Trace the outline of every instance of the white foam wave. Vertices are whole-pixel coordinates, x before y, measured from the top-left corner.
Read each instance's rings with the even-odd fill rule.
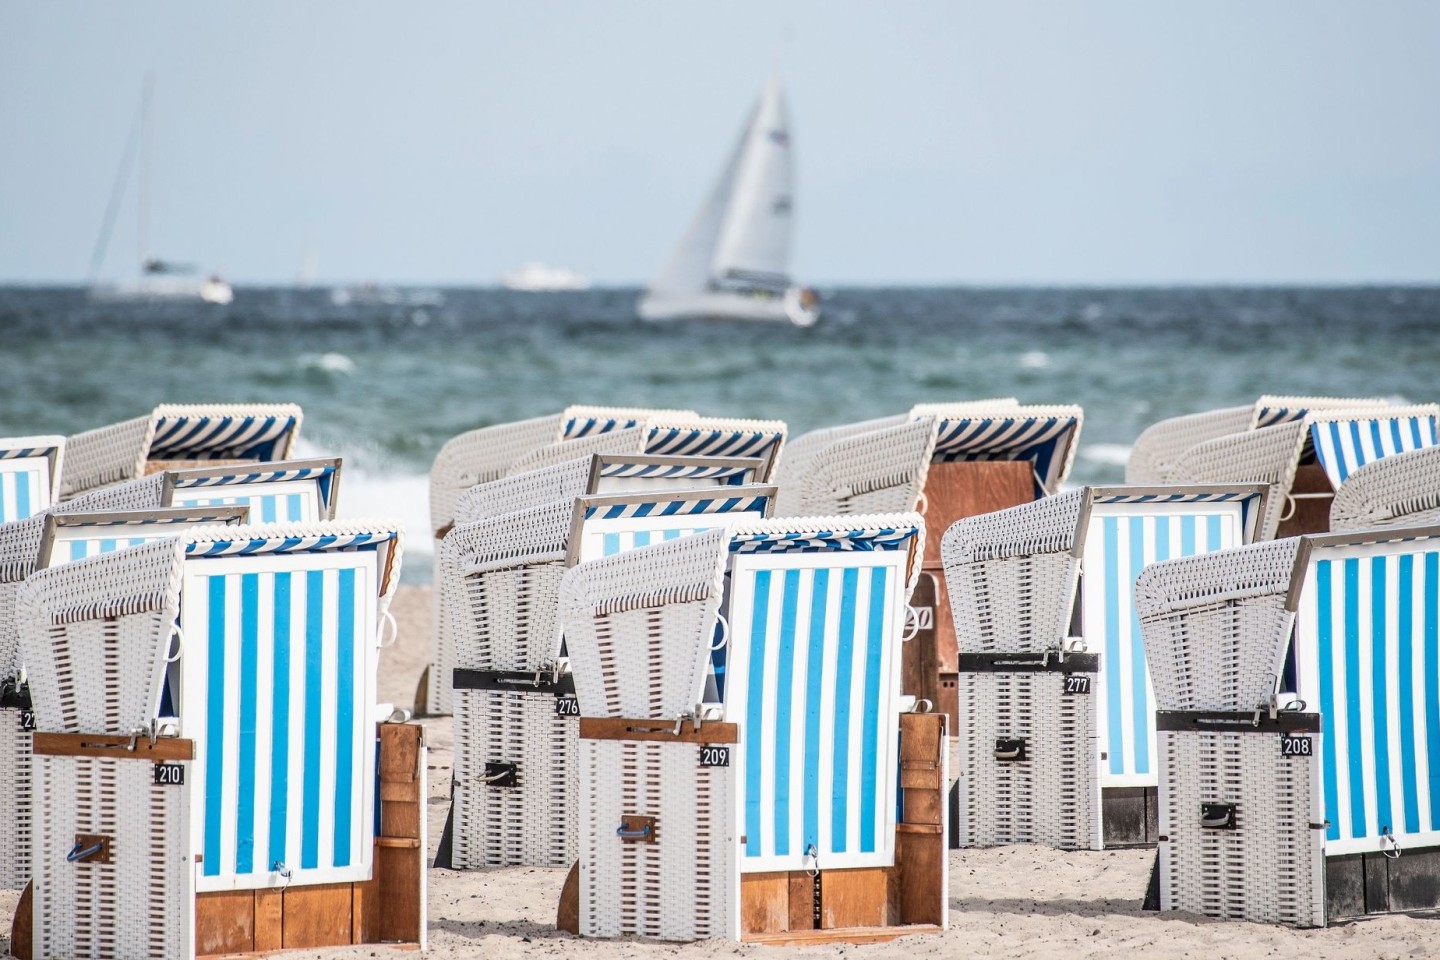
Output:
[[[1078,454],[1084,459],[1090,462],[1102,464],[1123,466],[1127,463],[1132,449],[1132,445],[1099,443],[1099,444],[1082,445]]]
[[[305,354],[298,357],[296,361],[297,365],[303,369],[318,370],[336,374],[347,375],[352,374],[356,368],[355,362],[347,355],[337,352],[329,352],[321,354]]]
[[[1022,369],[1043,369],[1047,368],[1052,364],[1049,355],[1042,351],[1029,351],[1018,357],[1018,366]]]

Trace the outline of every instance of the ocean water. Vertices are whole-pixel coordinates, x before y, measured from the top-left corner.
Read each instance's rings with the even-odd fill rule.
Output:
[[[335,302],[330,290],[238,289],[232,306],[91,302],[81,288],[0,288],[0,435],[73,432],[137,416],[161,402],[297,402],[305,407],[304,451],[346,457],[340,509],[348,516],[394,517],[407,525],[407,580],[428,579],[430,547],[425,477],[434,454],[450,436],[480,426],[554,412],[570,403],[686,407],[711,415],[785,419],[794,435],[817,427],[900,412],[916,403],[1013,395],[1028,403],[1081,403],[1086,417],[1072,483],[1118,481],[1130,443],[1144,426],[1164,417],[1253,401],[1261,393],[1379,396],[1421,402],[1440,400],[1440,288],[918,288],[821,290],[826,314],[813,329],[720,322],[648,325],[634,318],[637,289],[541,294],[467,288],[396,297],[413,303]]]

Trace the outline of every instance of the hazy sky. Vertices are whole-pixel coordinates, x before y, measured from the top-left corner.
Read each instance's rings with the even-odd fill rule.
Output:
[[[1132,2],[698,2],[268,3],[0,3],[0,281],[83,281],[148,69],[157,76],[153,232],[155,253],[219,269],[234,281],[292,281],[310,248],[322,279],[484,284],[527,259],[568,265],[610,283],[644,281],[657,269],[711,183],[766,75],[778,68],[788,86],[797,162],[795,274],[811,282],[1131,282],[1440,280],[1440,4],[1433,0]],[[136,241],[133,183],[103,273],[133,275]]]

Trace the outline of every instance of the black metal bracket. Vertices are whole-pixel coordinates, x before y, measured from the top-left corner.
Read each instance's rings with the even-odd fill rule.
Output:
[[[1272,717],[1268,711],[1231,712],[1227,711],[1160,711],[1156,713],[1157,731],[1191,731],[1237,733],[1321,733],[1321,714],[1293,711],[1279,711]]]
[[[544,693],[560,696],[572,696],[576,693],[573,675],[569,673],[557,674],[553,671],[488,671],[460,668],[455,668],[451,682],[454,690],[498,690],[502,691]]]
[[[1100,657],[1098,653],[1072,652],[1061,653],[1054,650],[1036,653],[960,653],[958,659],[958,673],[1098,673],[1100,668]]]

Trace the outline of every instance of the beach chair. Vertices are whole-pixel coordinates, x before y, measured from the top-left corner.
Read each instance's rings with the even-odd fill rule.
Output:
[[[250,463],[283,460],[291,456],[300,430],[303,414],[297,405],[161,405],[145,416],[70,436],[61,476],[61,496],[64,500],[98,487],[133,479],[168,469],[224,463]]]
[[[425,754],[418,726],[384,723],[390,712],[374,704],[376,662],[400,563],[399,535],[393,525],[324,523],[207,528],[36,572],[20,590],[21,649],[29,674],[35,717],[33,884],[20,909],[33,917],[30,957],[182,957],[384,942],[424,944]]]
[[[572,406],[557,414],[510,423],[503,423],[463,433],[449,440],[438,453],[430,474],[430,503],[432,528],[439,540],[453,523],[455,498],[466,489],[504,476],[519,460],[537,450],[568,439],[576,439],[617,430],[636,427],[644,420],[656,415],[699,416],[692,411],[664,411],[642,408]]]
[[[1166,483],[1263,482],[1271,487],[1259,540],[1328,530],[1332,496],[1349,474],[1363,465],[1396,454],[1437,444],[1440,405],[1425,406],[1311,410],[1301,418],[1203,442],[1180,455],[1170,467]]]
[[[60,480],[65,439],[59,436],[0,438],[0,524],[22,520],[46,509],[59,500]]]
[[[1440,447],[1432,446],[1382,458],[1359,467],[1347,476],[1336,491],[1330,509],[1330,530],[1341,531],[1394,526],[1421,526],[1440,523]]]
[[[934,450],[936,431],[933,418],[901,419],[899,423],[840,436],[818,449],[806,451],[803,469],[780,480],[780,511],[787,516],[842,515],[915,510],[919,503]],[[787,452],[786,465],[791,462]]]
[[[1089,488],[958,522],[947,532],[942,550],[958,642],[960,739],[956,842],[960,847],[1036,843],[1071,849],[1156,841],[1153,823],[1157,783],[1153,694],[1134,612],[1133,581],[1147,563],[1237,546],[1252,540],[1263,510],[1263,485]]]
[[[228,505],[247,505],[251,512],[251,523],[310,523],[336,519],[342,462],[339,457],[262,463],[237,470],[232,467],[205,467],[166,471],[161,503],[168,507],[202,507]]]
[[[918,575],[924,535],[921,517],[911,514],[773,520],[710,531],[578,564],[562,582],[560,616],[572,660],[580,718],[580,859],[562,895],[558,922],[586,937],[640,936],[670,940],[717,938],[772,943],[862,942],[945,928],[949,898],[944,860],[945,717],[907,712],[913,702],[900,695],[899,670],[908,596]]]
[[[1312,410],[1336,409],[1362,409],[1386,406],[1386,401],[1377,399],[1311,397],[1288,397],[1267,395],[1259,398],[1254,404],[1180,416],[1160,421],[1143,430],[1132,447],[1127,461],[1125,479],[1129,485],[1161,483],[1166,482],[1176,458],[1191,448],[1210,440],[1302,419]]]
[[[1295,571],[1301,540],[1292,538],[1150,565],[1139,576],[1134,594],[1157,703],[1159,787],[1158,904],[1161,911],[1184,910],[1212,917],[1309,927],[1325,925],[1325,881],[1322,867],[1325,813],[1320,781],[1322,743],[1332,742],[1329,723],[1300,704],[1277,700],[1275,693],[1295,620]]]
[[[773,508],[774,487],[747,485],[590,496],[563,500],[457,527],[443,540],[440,565],[449,635],[454,641],[453,691],[455,746],[452,829],[448,866],[464,869],[509,865],[569,866],[576,854],[576,718],[574,689],[557,624],[559,584],[566,566],[593,555],[607,555],[729,524],[766,518]]]

